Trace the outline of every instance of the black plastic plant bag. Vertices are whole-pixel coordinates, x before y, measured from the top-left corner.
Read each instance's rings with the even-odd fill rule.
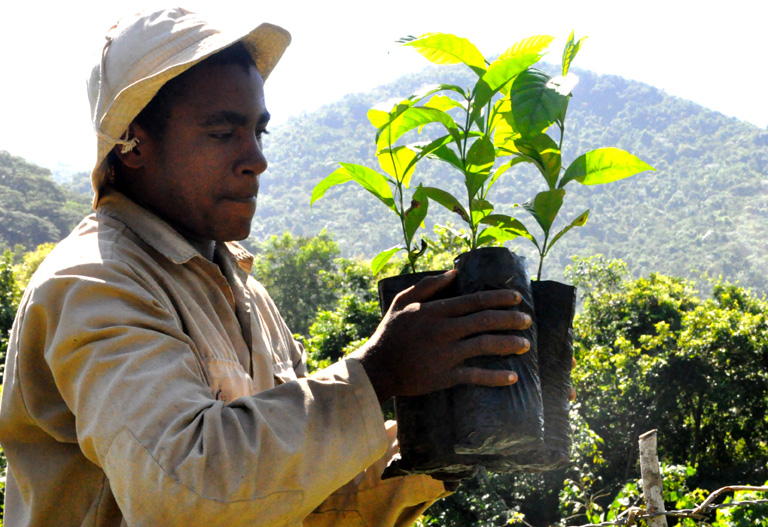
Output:
[[[504,387],[487,387],[461,384],[453,389],[455,451],[460,454],[506,456],[540,447],[543,439],[543,413],[538,369],[536,327],[535,322],[527,330],[509,332],[527,338],[531,345],[527,353],[519,355],[476,357],[465,362],[469,365],[483,368],[514,371],[519,376],[516,384]],[[524,259],[504,248],[491,247],[477,249],[461,255],[454,260],[457,271],[457,293],[463,295],[484,291],[503,289],[514,289],[522,295],[522,300],[514,309],[526,313],[535,321],[534,303]]]
[[[575,288],[555,282],[529,282],[523,259],[501,248],[487,248],[474,251],[455,259],[459,273],[454,287],[434,299],[470,293],[480,289],[513,288],[521,293],[523,300],[517,308],[533,316],[536,324],[522,333],[532,343],[531,350],[521,356],[477,358],[472,363],[518,372],[518,382],[511,387],[497,388],[462,386],[417,397],[395,397],[400,452],[386,469],[383,478],[415,473],[424,473],[441,480],[459,480],[472,476],[479,466],[498,473],[544,471],[562,467],[568,462],[571,439],[568,419],[573,336],[572,323],[575,307]],[[393,277],[379,282],[380,303],[384,314],[397,293],[417,283],[426,276],[441,273],[431,272]]]
[[[531,284],[534,300],[538,333],[539,369],[544,415],[544,446],[517,459],[524,470],[535,471],[552,470],[566,466],[570,460],[571,432],[569,419],[571,383],[570,379],[573,356],[573,329],[572,324],[575,312],[576,296],[576,287],[552,281],[535,281]]]

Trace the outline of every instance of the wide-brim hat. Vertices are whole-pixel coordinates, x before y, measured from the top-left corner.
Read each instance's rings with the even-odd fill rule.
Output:
[[[109,167],[107,155],[117,144],[130,145],[124,136],[130,124],[166,82],[208,57],[237,42],[241,42],[251,55],[262,78],[266,80],[291,41],[290,33],[274,24],[264,23],[255,27],[237,22],[225,29],[214,26],[197,14],[180,7],[140,13],[122,19],[107,32],[105,45],[88,81],[88,88],[93,126],[97,137],[97,157],[91,177],[94,193],[93,207],[97,207]]]

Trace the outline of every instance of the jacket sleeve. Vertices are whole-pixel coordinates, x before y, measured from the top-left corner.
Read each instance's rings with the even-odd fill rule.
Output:
[[[415,475],[396,477],[382,480],[381,475],[388,463],[399,449],[396,440],[397,426],[394,421],[387,421],[386,425],[389,443],[389,447],[385,455],[328,498],[309,516],[304,520],[304,527],[352,527],[356,526],[377,527],[402,527],[411,526],[425,510],[437,500],[450,494],[445,488],[443,483],[425,475]]]
[[[361,365],[353,360],[342,361],[321,372],[227,404],[212,397],[205,374],[194,352],[194,343],[184,334],[182,325],[154,284],[120,262],[101,264],[85,264],[61,271],[37,287],[27,305],[20,337],[26,345],[43,350],[46,364],[65,402],[75,418],[78,442],[86,458],[104,470],[128,526],[194,526],[198,525],[261,526],[297,525],[334,491],[385,454],[388,441],[377,399]]]

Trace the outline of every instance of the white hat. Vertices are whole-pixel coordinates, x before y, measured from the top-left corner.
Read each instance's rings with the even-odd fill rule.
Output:
[[[197,14],[181,8],[172,8],[151,12],[143,12],[122,19],[108,31],[100,59],[93,69],[88,84],[92,120],[97,139],[97,158],[91,177],[94,193],[93,207],[97,206],[108,167],[107,155],[116,144],[134,146],[123,137],[130,124],[165,83],[211,55],[239,41],[243,43],[253,59],[262,78],[266,80],[292,39],[287,30],[265,22],[254,29],[252,25],[243,30],[224,30],[214,27]]]

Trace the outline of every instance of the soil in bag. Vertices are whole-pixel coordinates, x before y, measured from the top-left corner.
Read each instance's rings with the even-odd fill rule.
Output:
[[[544,421],[538,365],[536,322],[527,330],[509,332],[527,338],[532,346],[528,351],[520,355],[476,357],[466,362],[475,367],[515,371],[519,379],[514,385],[503,387],[488,387],[469,385],[456,386],[452,389],[455,448],[456,454],[492,456],[483,464],[494,470],[510,471],[516,468],[516,460],[510,458],[505,461],[495,456],[508,457],[542,447]],[[534,301],[524,259],[502,247],[488,247],[474,250],[456,257],[457,281],[457,293],[463,295],[487,290],[512,289],[522,294],[522,301],[512,309],[526,312],[535,322]]]
[[[428,394],[412,397],[399,396],[394,398],[395,413],[398,424],[397,434],[400,451],[390,463],[382,475],[383,479],[402,475],[419,473],[430,475],[434,478],[448,481],[465,479],[472,476],[476,470],[477,460],[457,455],[453,449],[454,440],[452,426],[452,401],[450,390],[443,390]],[[384,316],[397,294],[428,276],[441,275],[443,271],[432,271],[419,273],[395,276],[381,280],[378,285],[381,310]],[[455,295],[453,288],[443,291],[433,299],[448,298]]]
[[[576,290],[573,286],[552,281],[534,281],[531,285],[533,294],[538,330],[538,359],[544,415],[544,442],[543,446],[524,456],[515,456],[515,461],[526,471],[548,471],[566,466],[570,460],[571,432],[569,420],[572,359],[573,355],[573,330],[572,323],[575,312]]]

